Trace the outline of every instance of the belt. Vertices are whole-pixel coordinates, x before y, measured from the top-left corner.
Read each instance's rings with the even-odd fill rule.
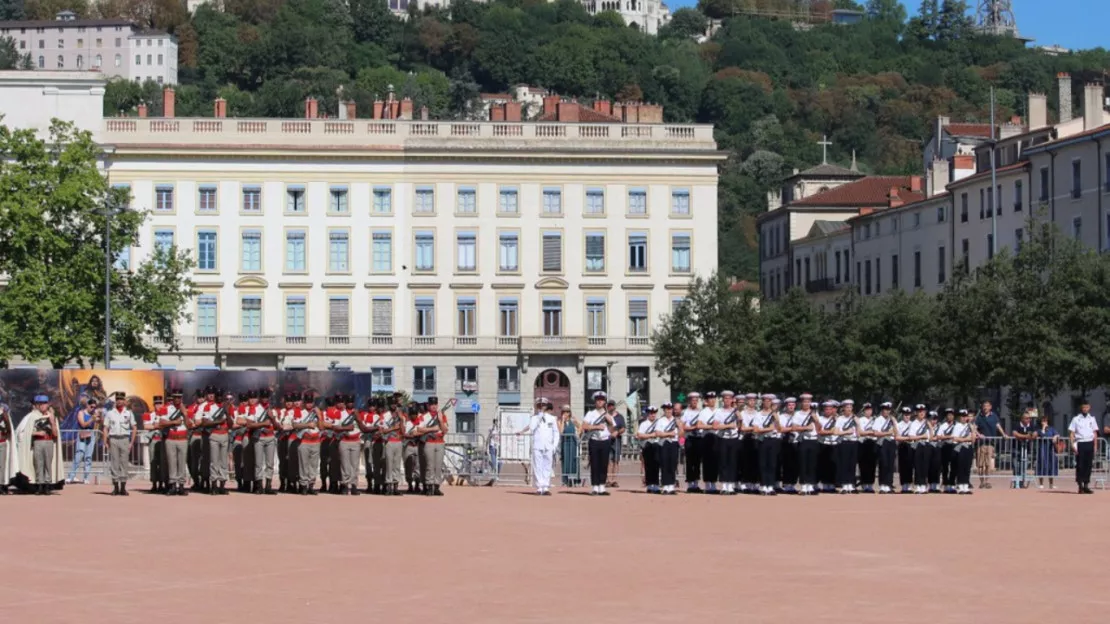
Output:
[[[131,434],[111,434],[108,436],[112,439],[129,438]]]

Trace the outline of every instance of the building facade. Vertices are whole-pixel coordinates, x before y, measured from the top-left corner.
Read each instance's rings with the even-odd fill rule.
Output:
[[[141,81],[149,78],[163,84],[177,84],[177,41],[165,32],[142,31],[134,24],[124,19],[77,19],[72,12],[62,12],[53,20],[19,21],[0,21],[0,36],[12,37],[19,53],[30,56],[33,68],[38,70],[63,71],[97,71],[107,76]]]
[[[684,296],[691,276],[711,274],[717,267],[717,166],[721,159],[709,125],[543,122],[445,122],[411,119],[411,103],[379,102],[371,119],[358,119],[351,104],[345,120],[317,119],[312,101],[304,119],[228,119],[218,101],[213,119],[119,118],[105,119],[102,142],[110,148],[109,182],[130,189],[133,207],[151,213],[139,238],[116,266],[127,271],[161,245],[190,250],[197,264],[192,274],[199,293],[181,330],[181,349],[161,356],[158,366],[182,369],[347,369],[372,372],[376,390],[403,389],[417,396],[460,397],[461,428],[477,426],[469,405],[526,404],[539,394],[582,410],[590,393],[603,389],[622,396],[635,389],[643,400],[664,401],[670,394],[653,367],[650,331]],[[116,366],[142,366],[118,360]]]

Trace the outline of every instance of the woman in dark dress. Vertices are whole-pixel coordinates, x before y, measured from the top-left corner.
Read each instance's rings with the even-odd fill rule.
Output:
[[[559,419],[559,427],[562,437],[560,444],[561,470],[562,484],[566,487],[573,487],[579,485],[581,481],[579,473],[579,448],[580,424],[572,415],[570,406],[563,406]]]
[[[1048,478],[1050,489],[1055,489],[1054,479],[1058,474],[1058,465],[1056,449],[1059,438],[1058,432],[1049,424],[1049,416],[1042,414],[1039,420],[1039,424],[1036,429],[1036,474],[1038,478],[1038,488],[1044,489],[1044,477]]]

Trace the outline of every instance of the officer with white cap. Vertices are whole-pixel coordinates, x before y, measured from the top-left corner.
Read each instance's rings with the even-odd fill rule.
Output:
[[[532,466],[533,476],[538,495],[549,496],[555,454],[560,438],[557,419],[551,412],[553,405],[548,399],[541,397],[537,402],[537,412],[531,419],[528,428],[520,433],[526,433],[532,436]]]
[[[699,407],[700,392],[689,392],[687,396],[687,409],[683,412],[680,424],[681,432],[685,440],[685,461],[687,489],[688,493],[701,493],[699,482],[701,478],[702,456],[702,430],[699,422]]]
[[[876,440],[872,433],[873,419],[873,408],[871,403],[864,403],[861,412],[857,417],[857,430],[859,438],[858,447],[859,484],[858,490],[867,493],[874,493],[874,486],[877,455]]]
[[[606,409],[606,393],[598,391],[594,394],[595,408],[584,415],[582,425],[582,429],[588,438],[588,454],[590,467],[592,491],[591,495],[609,496],[605,489],[608,476],[610,441],[611,437],[610,430],[615,424]]]
[[[927,416],[927,407],[923,404],[918,404],[914,406],[915,418],[910,424],[907,439],[910,443],[913,450],[914,494],[926,494],[928,490],[928,468],[931,451],[930,441],[931,437],[931,431]]]
[[[656,435],[658,423],[658,408],[654,405],[650,405],[647,409],[647,418],[639,422],[635,438],[640,442],[647,493],[660,494],[660,457],[661,441]]]
[[[660,414],[656,421],[655,436],[659,443],[659,457],[662,491],[662,495],[676,495],[675,489],[679,452],[678,440],[681,415],[681,404],[664,403]]]

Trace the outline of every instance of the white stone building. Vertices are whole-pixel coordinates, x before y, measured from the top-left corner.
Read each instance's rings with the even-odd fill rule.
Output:
[[[178,44],[173,36],[161,31],[143,31],[134,33],[128,37],[131,64],[128,78],[141,82],[149,79],[161,84],[172,85],[178,82]]]

